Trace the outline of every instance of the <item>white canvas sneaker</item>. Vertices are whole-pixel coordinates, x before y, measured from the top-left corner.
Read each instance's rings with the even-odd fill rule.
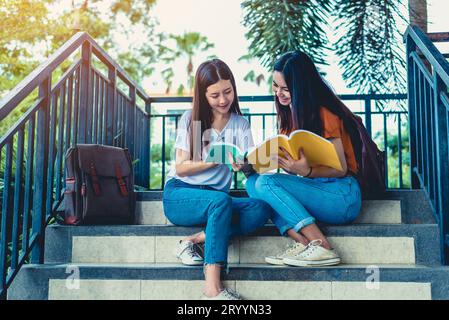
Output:
[[[196,249],[197,245],[190,241],[184,241],[180,240],[175,252],[175,254],[178,260],[180,260],[183,264],[192,266],[193,265],[201,265],[205,262],[204,261],[203,257],[200,255]]]
[[[241,296],[236,292],[230,289],[223,289],[218,295],[213,297],[209,297],[203,294],[202,300],[242,300]]]
[[[294,244],[287,247],[286,251],[282,253],[275,256],[269,256],[265,257],[265,262],[275,265],[284,265],[283,259],[288,257],[292,257],[297,255],[306,249],[306,246],[298,242],[295,242]]]
[[[314,240],[307,245],[306,249],[297,255],[284,258],[283,263],[288,265],[295,266],[309,267],[318,266],[328,266],[340,264],[341,260],[338,254],[335,249],[329,250],[322,247],[321,248],[322,240]]]

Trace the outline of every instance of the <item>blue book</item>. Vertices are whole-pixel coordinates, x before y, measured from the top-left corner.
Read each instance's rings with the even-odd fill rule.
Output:
[[[204,162],[212,162],[221,164],[232,165],[228,157],[228,153],[230,153],[234,162],[237,163],[243,163],[247,153],[241,150],[236,146],[232,144],[224,143],[217,143],[211,145],[209,149],[208,154]]]

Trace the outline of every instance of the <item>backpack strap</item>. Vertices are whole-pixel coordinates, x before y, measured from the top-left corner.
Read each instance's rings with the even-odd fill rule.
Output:
[[[125,181],[123,180],[123,176],[121,168],[122,167],[118,164],[116,164],[115,167],[115,171],[117,180],[122,196],[127,197],[128,195],[128,193]]]
[[[64,193],[64,202],[65,206],[64,221],[67,224],[76,224],[77,220],[76,218],[75,207],[75,177],[67,177],[65,181],[66,185]]]
[[[101,191],[99,182],[95,165],[93,161],[91,161],[90,164],[90,172],[92,179],[92,181],[94,192],[96,196],[100,196],[101,195]]]
[[[78,201],[79,195],[77,190],[79,183],[79,176],[75,164],[77,160],[78,153],[76,148],[70,147],[67,151],[65,155],[66,162],[65,167],[65,176],[64,205],[64,223],[70,225],[75,225],[79,224],[78,213],[80,206]]]

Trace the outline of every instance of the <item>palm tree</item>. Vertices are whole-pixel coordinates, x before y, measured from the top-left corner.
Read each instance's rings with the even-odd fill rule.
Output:
[[[267,68],[271,68],[274,60],[280,53],[299,49],[309,54],[319,68],[326,64],[327,51],[333,47],[339,59],[339,64],[343,71],[343,77],[349,87],[355,88],[358,93],[392,93],[405,91],[405,61],[401,35],[398,28],[398,19],[407,20],[402,13],[407,0],[244,0],[242,6],[245,15],[243,23],[248,29],[246,36],[250,41],[249,53],[256,58]],[[426,0],[409,0],[411,23],[417,24],[425,31],[427,22]],[[325,31],[332,23],[336,25],[334,32],[337,40],[331,44]]]
[[[356,88],[358,93],[401,93],[405,91],[405,54],[403,48],[401,35],[397,26],[397,19],[405,20],[401,13],[400,1],[382,0],[372,0],[368,1],[350,0],[336,3],[339,24],[336,31],[340,33],[335,44],[335,51],[339,58],[339,64],[343,71],[343,77],[350,87]]]
[[[161,59],[168,64],[181,57],[186,57],[188,61],[186,69],[188,80],[187,89],[188,87],[190,95],[193,91],[194,79],[193,72],[194,68],[193,63],[193,57],[200,52],[204,52],[214,47],[214,44],[210,43],[206,37],[197,32],[186,32],[182,35],[169,35],[169,39],[175,40],[176,49],[165,48],[165,56]],[[173,73],[170,67],[164,70],[164,77],[167,84],[168,92],[172,83]],[[178,89],[178,94],[183,94],[185,86],[181,84]]]
[[[244,11],[245,15],[243,23],[249,29],[245,36],[251,41],[249,50],[251,55],[257,57],[263,66],[268,67],[272,65],[276,56],[287,51],[300,48],[313,57],[315,62],[319,64],[326,64],[325,59],[325,54],[323,49],[327,47],[328,41],[325,32],[321,27],[326,23],[327,15],[331,10],[331,0],[244,0],[241,5]]]

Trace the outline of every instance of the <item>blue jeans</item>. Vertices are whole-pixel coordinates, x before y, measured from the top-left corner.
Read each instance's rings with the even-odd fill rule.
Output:
[[[272,214],[272,209],[269,205],[262,201],[257,199],[232,197],[227,193],[213,189],[207,186],[193,185],[189,184],[177,179],[173,178],[166,183],[163,195],[163,200],[164,212],[169,221],[178,226],[189,226],[202,225],[206,224],[205,232],[206,236],[205,247],[205,264],[227,264],[228,248],[228,242],[230,237],[238,235],[246,235],[254,231],[265,224]]]
[[[292,229],[298,232],[306,226],[315,223],[315,220],[330,224],[347,224],[353,222],[357,217],[361,208],[361,193],[359,185],[356,179],[351,176],[340,178],[305,178],[289,174],[264,174],[260,175],[255,173],[248,177],[246,184],[246,188],[248,195],[252,198],[261,199],[269,203],[274,210],[273,216],[271,218],[273,222],[277,227],[282,235],[285,235],[287,230]]]

